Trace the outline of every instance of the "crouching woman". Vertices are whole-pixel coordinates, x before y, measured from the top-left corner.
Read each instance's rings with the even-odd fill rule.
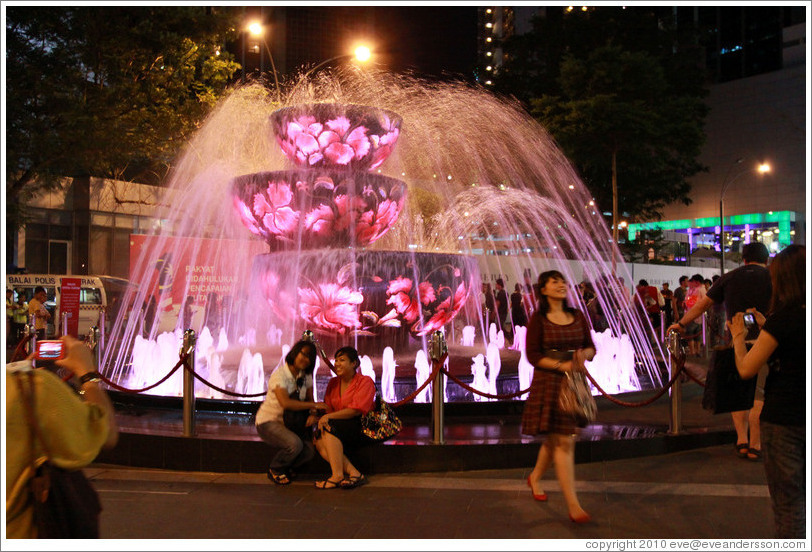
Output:
[[[328,383],[325,393],[324,401],[327,406],[327,413],[318,420],[315,436],[315,446],[320,455],[330,464],[331,474],[328,479],[315,482],[318,489],[353,488],[366,483],[366,478],[350,461],[347,454],[372,441],[363,434],[361,426],[361,417],[372,409],[376,390],[374,381],[369,377],[357,372],[360,363],[358,353],[353,347],[343,347],[336,352],[334,362],[335,376]]]

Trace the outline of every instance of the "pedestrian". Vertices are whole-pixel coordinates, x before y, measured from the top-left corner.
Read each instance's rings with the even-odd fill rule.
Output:
[[[255,423],[257,432],[264,442],[278,450],[271,460],[267,473],[268,478],[277,485],[289,485],[295,474],[293,470],[310,461],[314,456],[314,449],[311,439],[307,436],[306,428],[314,426],[317,418],[316,414],[318,409],[326,410],[326,404],[313,401],[313,374],[317,355],[315,346],[312,342],[302,340],[294,344],[283,360],[272,373],[268,381],[266,398],[257,411]],[[288,427],[284,422],[285,411],[298,412],[305,414],[301,427]]]
[[[742,253],[744,265],[726,274],[717,280],[705,297],[699,298],[694,306],[690,309],[668,329],[687,333],[692,321],[718,304],[723,305],[728,321],[735,314],[753,308],[765,313],[769,306],[772,286],[767,264],[769,257],[769,253],[765,245],[759,242],[752,242],[743,246]],[[736,447],[737,453],[740,457],[756,461],[761,458],[761,439],[759,425],[759,417],[764,401],[764,387],[768,370],[765,363],[757,381],[753,407],[749,410],[731,412],[737,436]],[[725,348],[731,348],[729,335],[725,335]]]
[[[491,323],[496,323],[494,318],[497,318],[495,298],[490,283],[484,282],[482,284],[482,292],[484,296],[483,309],[483,320],[486,326],[485,331],[487,332]]]
[[[515,283],[514,290],[510,297],[511,322],[514,329],[519,326],[526,327],[528,322],[528,317],[523,298],[523,291],[521,283]]]
[[[594,358],[595,351],[586,317],[578,310],[570,307],[567,302],[569,287],[561,272],[554,270],[540,274],[538,281],[540,291],[538,308],[529,321],[526,342],[526,352],[528,360],[535,368],[533,378],[522,417],[522,433],[530,435],[546,435],[545,441],[540,448],[534,467],[526,481],[537,501],[547,501],[547,495],[540,488],[540,481],[551,463],[555,464],[556,475],[566,503],[570,519],[576,523],[587,523],[591,518],[579,503],[575,488],[574,461],[575,437],[578,429],[574,416],[562,413],[559,409],[558,400],[560,388],[565,382],[565,371],[585,371],[584,361]]]
[[[366,483],[366,478],[351,461],[347,455],[361,447],[374,442],[363,434],[361,426],[361,417],[373,408],[376,389],[374,381],[358,371],[360,361],[357,350],[349,346],[340,348],[335,354],[334,365],[335,375],[328,383],[324,399],[328,412],[319,418],[315,435],[315,445],[320,455],[330,464],[331,476],[315,483],[316,488],[325,490],[338,488],[347,489],[358,487]]]
[[[674,322],[673,297],[673,293],[670,289],[670,285],[668,282],[664,282],[660,291],[664,301],[663,308],[665,319],[665,326],[668,327]]]
[[[12,333],[12,337],[13,341],[12,345],[16,345],[26,334],[25,329],[28,323],[29,309],[25,290],[17,290],[17,301],[15,304],[13,312]]]
[[[68,470],[80,469],[91,463],[101,450],[114,447],[119,437],[113,405],[100,383],[100,376],[95,370],[94,360],[89,348],[70,336],[62,336],[61,340],[67,352],[64,359],[55,361],[57,365],[71,373],[79,382],[79,394],[49,369],[33,369],[31,359],[6,365],[6,414],[5,418],[6,438],[5,468],[6,472],[6,538],[38,538],[29,481],[33,474],[30,469],[32,446],[38,463],[44,459],[45,453],[38,440],[33,443],[25,408],[24,399],[20,394],[19,384],[27,385],[29,377],[33,378],[33,414],[42,436],[49,449],[49,461],[57,467]]]
[[[37,339],[45,339],[48,320],[51,320],[51,315],[44,304],[47,300],[47,294],[44,286],[37,286],[34,290],[33,298],[29,302],[29,315],[35,315],[35,327]]]
[[[6,340],[7,346],[11,343],[13,318],[15,301],[14,300],[14,291],[11,289],[7,289],[6,294],[6,316],[7,320],[6,329]]]
[[[497,330],[503,331],[507,340],[512,340],[510,330],[508,330],[506,322],[510,321],[508,317],[508,311],[509,307],[508,302],[508,297],[504,285],[504,280],[501,278],[497,278],[495,282],[495,303],[497,315]]]
[[[767,318],[755,308],[747,309],[761,330],[749,353],[746,342],[747,330],[742,312],[736,313],[727,325],[731,333],[737,368],[742,378],[751,378],[761,373],[763,365],[769,361],[769,372],[766,382],[763,408],[760,417],[765,472],[773,508],[777,538],[806,539],[806,426],[807,382],[806,347],[808,315],[805,304],[806,297],[805,246],[794,244],[787,247],[775,256],[769,268],[773,291]]]

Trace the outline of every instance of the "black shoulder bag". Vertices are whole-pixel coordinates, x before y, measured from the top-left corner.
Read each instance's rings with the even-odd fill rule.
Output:
[[[307,428],[306,423],[309,416],[309,409],[299,410],[291,410],[285,409],[283,412],[283,422],[285,427],[304,440],[307,436]],[[304,384],[305,379],[304,376],[296,380],[296,388],[289,396],[291,400],[300,401],[300,392],[301,388]]]
[[[66,538],[99,538],[99,515],[102,509],[98,494],[81,470],[65,470],[52,464],[50,452],[42,435],[35,416],[35,390],[32,372],[28,372],[28,390],[19,373],[15,377],[19,389],[31,435],[30,462],[34,475],[29,482],[29,490],[34,509],[34,520],[39,538],[61,539]],[[35,444],[38,440],[46,456],[46,461],[36,468]]]

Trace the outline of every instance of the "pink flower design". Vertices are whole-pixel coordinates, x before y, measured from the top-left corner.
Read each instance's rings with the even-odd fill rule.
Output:
[[[305,217],[305,228],[318,236],[325,237],[329,236],[334,225],[335,221],[335,212],[327,205],[321,205],[308,213]]]
[[[314,166],[326,159],[330,164],[345,166],[355,160],[361,160],[369,153],[371,145],[367,127],[360,125],[352,129],[350,119],[342,116],[329,120],[324,124],[318,123],[313,116],[303,116],[287,123],[285,137],[279,137],[278,141],[283,151],[289,158],[302,165]]]
[[[319,330],[343,334],[352,329],[362,327],[359,318],[358,307],[363,301],[363,293],[332,283],[318,285],[318,290],[311,288],[298,288],[300,302],[299,307],[301,318]]]
[[[467,300],[468,296],[468,289],[463,281],[457,288],[456,292],[448,297],[436,307],[435,313],[425,325],[422,329],[417,332],[417,335],[426,335],[439,329],[449,323],[458,313],[462,308]]]
[[[356,225],[356,238],[358,243],[371,243],[375,241],[388,231],[396,221],[402,209],[404,202],[387,199],[379,203],[375,211],[369,210],[364,212],[361,216]]]
[[[393,305],[396,312],[401,315],[406,322],[411,323],[418,319],[419,311],[419,304],[416,298],[412,297],[413,283],[411,279],[399,276],[394,280],[390,280],[387,290],[388,295],[387,304]]]
[[[399,136],[400,129],[392,123],[386,115],[384,115],[384,127],[389,131],[379,137],[373,136],[373,146],[375,150],[373,156],[372,161],[370,165],[370,169],[378,168],[389,156],[394,148]]]
[[[267,234],[257,223],[250,210],[244,202],[235,196],[233,199],[233,204],[242,223],[255,235],[266,236]]]
[[[293,210],[289,205],[293,198],[293,193],[286,182],[269,182],[266,191],[266,195],[259,193],[255,194],[253,207],[254,215],[262,221],[265,228],[274,235],[288,237],[295,233],[299,220],[299,212]]]

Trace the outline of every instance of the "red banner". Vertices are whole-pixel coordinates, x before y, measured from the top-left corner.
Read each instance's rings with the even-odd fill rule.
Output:
[[[60,316],[67,319],[67,334],[76,337],[78,336],[79,318],[80,297],[82,278],[62,278],[61,282],[60,299]],[[62,321],[60,319],[58,332],[62,330]]]
[[[155,308],[160,315],[162,329],[170,328],[185,311],[203,309],[209,301],[219,302],[226,297],[232,298],[243,295],[246,289],[254,256],[268,251],[264,243],[257,241],[178,237],[164,237],[145,235],[130,235],[130,280],[147,289],[147,312]]]

